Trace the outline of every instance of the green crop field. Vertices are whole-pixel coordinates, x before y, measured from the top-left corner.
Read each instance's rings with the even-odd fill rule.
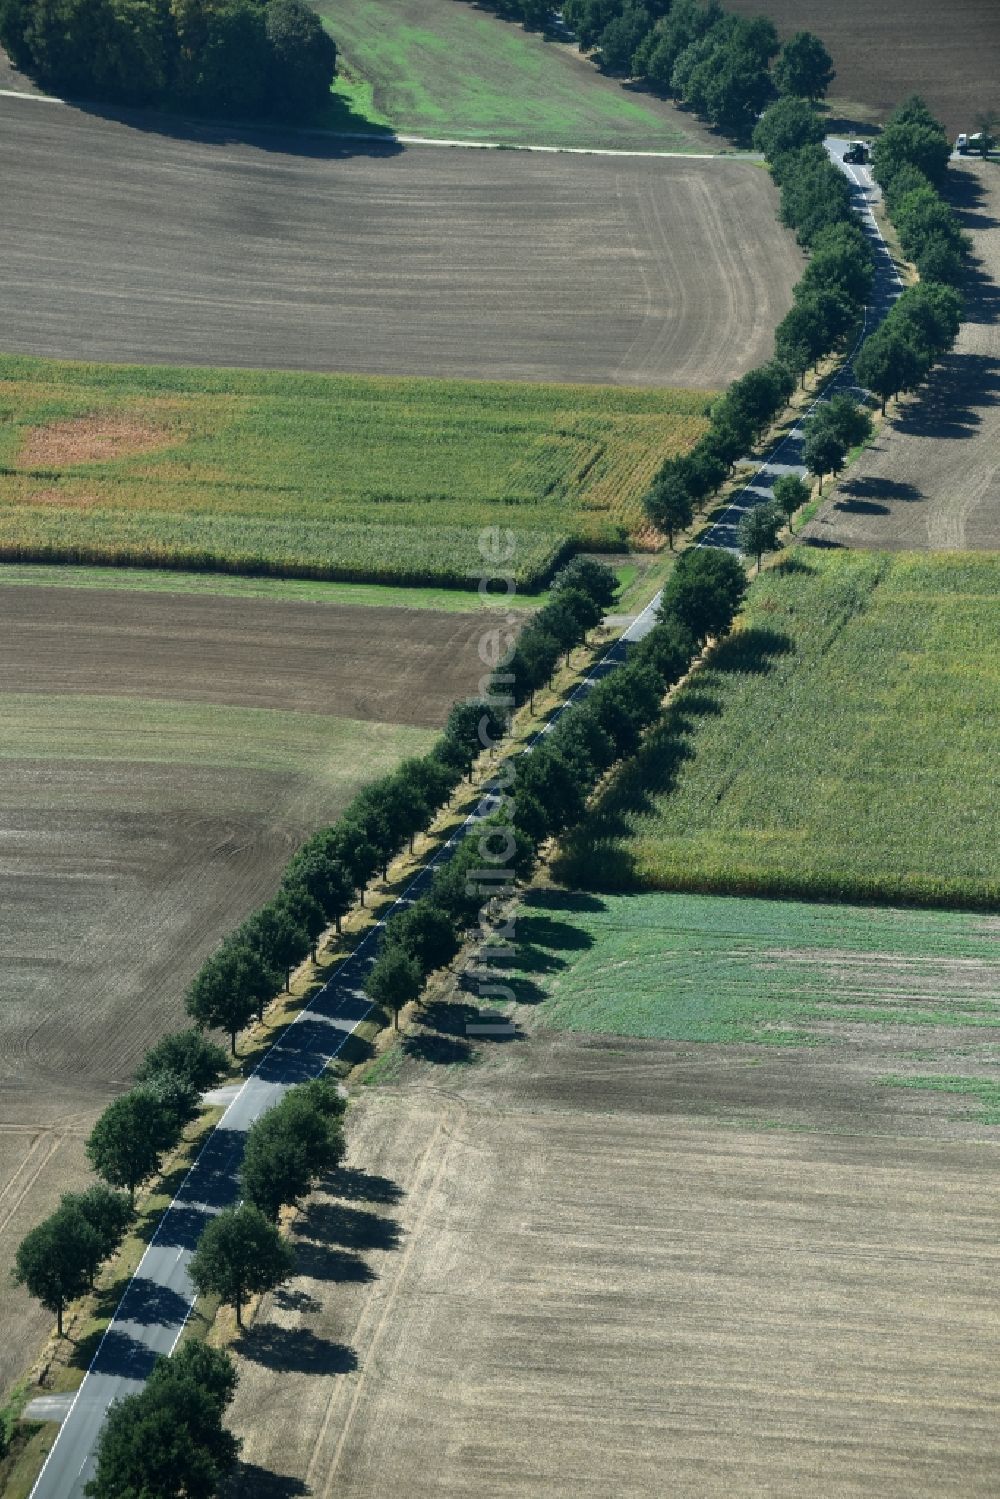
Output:
[[[511,144],[532,143],[576,147],[657,150],[703,150],[676,109],[653,97],[633,94],[549,40],[457,0],[322,0],[318,7],[342,53],[330,121],[335,127],[362,130],[389,126],[438,138],[485,139]]]
[[[754,582],[738,631],[681,693],[637,760],[616,779],[558,867],[567,883],[584,886],[704,890],[990,907],[1000,902],[1000,846],[996,837],[997,733],[1000,716],[1000,557],[988,554],[887,555],[801,550]]]
[[[977,1046],[977,1031],[1000,1032],[1000,956],[997,920],[977,914],[664,893],[593,896],[542,889],[528,896],[517,918],[518,981],[534,990],[540,1024],[575,1031],[666,1038],[695,1043],[804,1045],[843,1038],[846,1027],[881,1026],[967,1029],[969,1049]],[[944,1088],[954,1077],[929,1083],[922,1077],[905,1085]]]
[[[515,532],[514,573],[522,586],[537,586],[567,543],[614,549],[642,526],[641,495],[664,455],[686,449],[704,430],[711,397],[702,392],[91,365],[0,356],[0,559],[24,562],[114,563],[406,584],[467,585],[483,572],[478,540],[485,525]]]

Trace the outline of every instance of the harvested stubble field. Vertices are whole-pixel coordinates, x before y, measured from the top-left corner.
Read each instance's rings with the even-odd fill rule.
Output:
[[[183,988],[216,942],[273,891],[284,863],[303,837],[333,816],[360,784],[427,747],[453,700],[473,690],[481,669],[476,647],[481,626],[475,616],[245,600],[20,587],[0,589],[0,679],[3,683],[0,903],[4,912],[5,961],[0,989],[0,1267],[9,1267],[17,1242],[64,1191],[81,1183],[82,1141],[100,1108],[123,1087],[149,1042],[182,1020]],[[51,1320],[10,1283],[0,1272],[0,1390],[21,1371]]]
[[[675,938],[709,947],[706,964],[686,971],[709,1013],[716,981],[739,957],[740,941],[778,967],[816,960],[810,944],[845,921],[844,957],[866,962],[871,1004],[885,998],[887,1022],[846,1020],[828,1027],[828,1045],[763,1045],[560,1032],[546,989],[569,996],[599,961],[626,986],[635,976],[635,952],[615,923],[628,901],[546,893],[517,918],[522,958],[515,1042],[481,1042],[477,1066],[440,1066],[404,1058],[392,1081],[363,1090],[351,1113],[349,1168],[311,1201],[295,1229],[298,1276],[265,1304],[242,1344],[234,1424],[244,1443],[243,1492],[362,1496],[457,1496],[758,1495],[923,1499],[993,1494],[997,1458],[994,1281],[998,1257],[988,1204],[997,1148],[990,1131],[953,1095],[881,1085],[883,1073],[926,1068],[927,1045],[957,1046],[959,1033],[894,1019],[907,972],[959,994],[969,980],[962,945],[988,949],[987,918],[881,916],[867,935],[862,912],[831,912],[824,925],[765,902],[682,901],[645,896],[640,939],[660,916],[664,951],[647,942],[642,957],[671,1004]],[[991,990],[977,998],[992,1027],[974,1036],[997,1057],[1000,977],[995,959],[976,961]],[[608,984],[610,1026],[618,1013]]]
[[[753,584],[741,626],[681,693],[634,763],[615,779],[557,868],[564,882],[608,889],[658,888],[982,906],[1000,901],[1000,857],[996,837],[996,748],[1000,703],[1000,558],[981,554],[897,555],[797,550]]]
[[[686,450],[706,428],[709,397],[699,391],[630,389],[77,364],[0,355],[0,555],[10,559],[127,562],[359,579],[476,584],[484,568],[478,541],[486,525],[517,533],[512,567],[520,584],[537,584],[569,538],[583,545],[614,546],[645,525],[640,498],[665,454]]]
[[[776,224],[777,191],[757,165],[733,160],[642,159],[386,146],[178,124],[166,135],[112,118],[0,99],[0,156],[4,185],[2,326],[4,347],[15,352],[143,363],[199,363],[405,375],[720,388],[770,355],[773,329],[786,311],[803,262],[791,236]]]
[[[949,0],[945,7],[933,0],[893,0],[892,4],[873,5],[866,0],[840,0],[833,6],[825,0],[768,0],[766,11],[784,37],[806,28],[822,37],[832,56],[838,74],[831,88],[832,112],[848,116],[841,124],[851,127],[858,112],[862,122],[884,119],[903,98],[918,92],[952,133],[973,130],[975,113],[997,107],[997,83],[1000,78],[1000,31],[995,0]],[[727,8],[750,15],[760,14],[759,0],[731,0]]]
[[[488,140],[514,144],[546,144],[570,147],[663,151],[718,149],[719,142],[702,130],[695,119],[653,95],[628,89],[619,81],[603,75],[573,47],[523,29],[463,0],[319,0],[317,7],[336,37],[352,87],[338,86],[338,93],[352,100],[359,118],[436,138]]]
[[[952,195],[964,227],[971,235],[975,260],[969,289],[966,316],[954,351],[944,358],[919,394],[905,398],[874,444],[863,453],[803,535],[821,544],[899,550],[1000,549],[1000,163],[965,163],[952,169]]]

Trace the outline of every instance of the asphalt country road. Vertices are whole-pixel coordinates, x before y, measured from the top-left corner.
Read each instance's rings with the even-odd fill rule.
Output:
[[[372,1009],[362,987],[375,958],[386,919],[421,895],[437,869],[496,807],[496,793],[488,789],[461,827],[427,864],[263,1058],[226,1109],[164,1215],[104,1335],[32,1491],[32,1499],[78,1499],[94,1471],[96,1444],[111,1403],[139,1391],[160,1354],[171,1354],[193,1309],[196,1294],[187,1272],[190,1260],[208,1218],[239,1200],[239,1172],[247,1130],[292,1087],[321,1074]],[[535,737],[548,732],[564,711],[625,659],[629,642],[641,640],[654,625],[660,594],[656,595]]]
[[[719,518],[700,539],[699,545],[721,547],[740,553],[738,531],[740,522],[748,511],[772,499],[775,480],[786,474],[808,475],[802,454],[805,435],[803,421],[815,407],[835,395],[847,392],[863,397],[865,392],[857,385],[853,368],[853,358],[863,341],[883,319],[903,289],[903,283],[874,216],[874,207],[881,201],[881,194],[868,166],[857,166],[844,162],[843,156],[849,144],[846,139],[828,137],[825,143],[832,160],[844,171],[852,185],[852,200],[875,255],[875,277],[871,301],[865,310],[863,327],[849,359],[825,387]]]

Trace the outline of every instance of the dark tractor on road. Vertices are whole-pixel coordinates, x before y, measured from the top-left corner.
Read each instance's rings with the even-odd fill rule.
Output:
[[[850,141],[843,157],[844,162],[850,164],[866,164],[869,159],[869,148],[864,141]]]

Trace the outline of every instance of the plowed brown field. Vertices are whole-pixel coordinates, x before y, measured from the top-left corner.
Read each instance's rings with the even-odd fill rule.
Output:
[[[0,153],[4,184],[4,281],[0,309],[6,351],[119,362],[205,364],[386,374],[720,388],[771,354],[773,329],[788,308],[803,262],[791,235],[776,223],[776,189],[758,165],[734,160],[653,159],[383,147],[269,134],[240,140],[223,130],[179,126],[167,136],[71,110],[0,99]]]
[[[780,0],[729,0],[729,9],[754,16],[763,10],[777,25],[783,37],[805,28],[821,36],[832,55],[838,74],[830,91],[834,104],[865,105],[864,118],[883,118],[904,98],[916,92],[922,95],[952,133],[971,130],[976,112],[997,107],[1000,75],[1000,28],[995,0],[950,0],[944,5],[931,0],[893,0],[893,4],[873,4],[866,0]]]
[[[503,1047],[472,1069],[407,1064],[397,1082],[368,1091],[350,1114],[351,1168],[311,1202],[296,1231],[299,1276],[266,1302],[244,1344],[233,1425],[245,1442],[241,1493],[427,1499],[647,1496],[932,1499],[993,1495],[998,1454],[995,1282],[999,1257],[988,1208],[997,1155],[982,1126],[947,1122],[949,1100],[872,1087],[877,1051],[866,1061],[855,1041],[822,1051],[721,1047],[541,1033]]]
[[[887,550],[1000,550],[1000,164],[965,163],[956,169],[957,199],[964,224],[971,235],[976,259],[967,313],[955,350],[942,361],[922,391],[903,402],[874,445],[864,452],[803,534],[816,543]]]
[[[273,890],[291,850],[315,827],[332,818],[358,786],[427,746],[453,700],[473,690],[481,672],[473,617],[422,610],[360,609],[222,598],[12,587],[0,589],[0,906],[5,916],[0,991],[0,1390],[18,1374],[52,1320],[6,1279],[17,1241],[81,1176],[82,1142],[101,1106],[125,1087],[145,1048],[162,1032],[183,1023],[182,992],[208,951]]]

